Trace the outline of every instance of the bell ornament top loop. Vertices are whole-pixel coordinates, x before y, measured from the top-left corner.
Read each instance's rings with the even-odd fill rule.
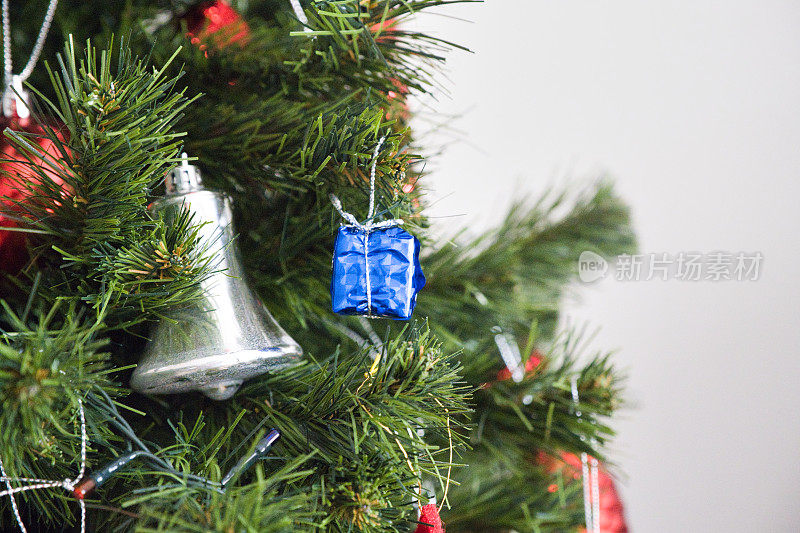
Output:
[[[204,190],[202,183],[201,173],[198,167],[189,163],[188,155],[184,151],[181,158],[181,164],[169,171],[165,179],[166,195],[177,195]]]

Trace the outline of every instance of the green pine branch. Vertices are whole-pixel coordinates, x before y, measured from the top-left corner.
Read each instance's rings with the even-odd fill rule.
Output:
[[[412,500],[420,496],[422,478],[431,478],[443,490],[453,465],[462,449],[468,389],[459,379],[459,368],[451,355],[446,354],[425,329],[410,329],[385,343],[374,362],[366,350],[349,355],[341,352],[324,361],[316,362],[249,384],[236,404],[257,406],[284,435],[281,448],[289,457],[313,454],[308,463],[314,471],[303,483],[317,495],[319,504],[330,517],[329,530],[341,531],[353,528],[364,531],[405,531],[413,521]]]
[[[78,469],[80,442],[76,408],[77,400],[88,387],[99,386],[115,392],[112,380],[113,368],[109,361],[108,340],[102,336],[104,315],[102,306],[96,316],[76,305],[59,302],[46,311],[38,300],[20,316],[4,301],[0,321],[0,439],[0,457],[9,476],[60,480],[74,477]],[[51,496],[33,491],[29,496],[46,519],[56,521],[72,514],[64,501],[54,505]]]
[[[607,421],[621,405],[621,377],[605,354],[582,354],[586,340],[581,333],[572,331],[560,336],[548,351],[538,353],[542,360],[519,381],[494,378],[476,392],[474,425],[470,437],[471,450],[461,458],[471,468],[455,471],[452,501],[454,505],[447,516],[449,530],[470,532],[515,530],[525,532],[561,531],[578,527],[584,520],[581,497],[582,481],[576,478],[574,469],[561,465],[562,453],[572,453],[578,456],[584,452],[603,460],[603,444],[614,435]],[[573,380],[577,388],[579,401],[575,404],[572,393]],[[589,361],[580,364],[578,358]]]
[[[464,350],[466,371],[471,380],[480,380],[493,364],[486,365],[487,359],[494,362],[495,373],[500,363],[491,333],[497,326],[519,338],[528,338],[532,323],[536,324],[541,340],[553,339],[562,297],[570,291],[569,284],[577,278],[578,257],[586,249],[607,258],[635,250],[635,237],[631,229],[629,211],[608,183],[601,183],[579,194],[576,201],[568,192],[546,195],[530,207],[523,201],[516,203],[501,226],[463,244],[458,237],[438,248],[425,258],[424,267],[430,281],[419,301],[419,310],[428,316],[436,334],[451,348]],[[528,344],[526,354],[536,347]]]
[[[16,163],[25,170],[5,170],[2,176],[23,191],[23,199],[15,202],[27,226],[32,229],[33,262],[26,271],[41,273],[40,296],[52,301],[68,298],[94,306],[108,302],[106,322],[123,328],[196,297],[199,279],[209,270],[208,260],[203,258],[196,229],[191,231],[191,221],[186,213],[171,227],[162,219],[153,217],[146,211],[152,190],[178,159],[182,134],[172,131],[190,101],[175,87],[179,77],[165,77],[164,68],[152,71],[143,60],[134,58],[124,44],[117,54],[111,47],[100,52],[88,45],[84,52],[78,51],[70,37],[58,59],[59,70],[47,66],[55,95],[52,100],[34,89],[46,111],[62,125],[57,128],[43,123],[41,132],[6,130],[5,135],[22,157]]]

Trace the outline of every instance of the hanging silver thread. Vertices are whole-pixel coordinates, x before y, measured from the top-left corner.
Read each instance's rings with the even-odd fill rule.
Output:
[[[12,68],[12,57],[10,48],[11,44],[10,31],[10,23],[9,4],[8,0],[3,0],[2,5],[3,42],[4,56],[4,87],[8,87],[10,84],[13,71]]]
[[[56,10],[58,0],[51,0],[49,4],[40,30],[32,50],[31,55],[22,71],[19,75],[14,75],[12,62],[10,20],[9,0],[2,0],[2,21],[4,58],[3,56],[4,71],[3,112],[5,116],[11,116],[12,112],[10,107],[12,99],[15,104],[17,115],[21,118],[26,118],[29,114],[28,106],[25,100],[24,82],[30,77],[40,56]]]
[[[74,480],[67,479],[59,481],[31,478],[8,478],[0,457],[0,477],[8,489],[0,492],[0,497],[9,496],[12,506],[12,510],[22,533],[28,533],[22,519],[15,499],[14,494],[26,491],[60,487],[71,493],[75,491],[75,486],[84,476],[86,468],[87,438],[85,415],[82,400],[78,399],[80,419],[81,441],[81,459],[79,473]],[[81,533],[86,533],[86,508],[84,500],[78,499],[81,515]],[[12,487],[11,481],[28,484],[18,487]]]
[[[495,333],[494,339],[504,363],[511,374],[512,382],[519,383],[525,378],[525,366],[523,363],[519,347],[514,338],[499,326],[496,326],[491,329]]]
[[[367,216],[368,220],[372,219],[374,215],[375,203],[375,191],[376,169],[377,160],[383,143],[385,142],[386,136],[383,136],[378,142],[374,150],[370,174],[370,193],[368,214]]]
[[[599,461],[593,457],[589,457],[590,468],[592,496],[592,507],[593,529],[593,533],[600,533],[600,522],[599,491]]]
[[[600,533],[599,525],[600,521],[599,494],[599,463],[595,457],[590,458],[587,453],[583,452],[581,456],[582,478],[583,486],[585,521],[585,525],[588,533]],[[579,394],[577,384],[577,377],[573,376],[571,382],[572,399],[576,406],[575,414],[579,418],[583,417],[579,407]],[[581,440],[585,440],[585,436],[581,435]]]
[[[383,135],[378,142],[374,150],[370,174],[370,191],[369,208],[366,221],[363,223],[359,223],[355,216],[350,213],[344,211],[340,200],[335,194],[331,193],[330,198],[333,205],[340,214],[349,224],[344,225],[347,227],[356,227],[365,233],[364,246],[365,270],[365,279],[367,302],[367,318],[372,318],[371,282],[368,255],[368,247],[369,235],[372,230],[401,225],[405,222],[401,219],[393,219],[375,223],[374,221],[376,168],[378,156],[381,148],[387,137]]]
[[[331,193],[330,198],[333,205],[343,218],[350,223],[344,226],[355,227],[366,232],[376,229],[404,224],[403,219],[393,219],[375,223],[374,220],[376,171],[377,159],[381,148],[387,137],[383,136],[379,140],[374,150],[373,155],[370,174],[370,193],[369,208],[367,218],[364,223],[360,223],[352,214],[343,210],[342,203],[336,195]]]
[[[305,32],[311,31],[308,25],[308,20],[302,7],[299,0],[290,0],[290,3],[297,18],[302,24]]]

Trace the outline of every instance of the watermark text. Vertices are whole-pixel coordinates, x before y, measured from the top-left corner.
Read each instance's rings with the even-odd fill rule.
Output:
[[[731,281],[757,281],[760,277],[764,259],[762,252],[726,252],[722,251],[706,252],[653,253],[631,254],[624,254],[617,256],[610,261],[591,251],[585,251],[580,254],[578,262],[578,272],[580,280],[586,284],[611,276],[618,281],[659,281],[676,280],[686,282],[710,281],[714,282]]]

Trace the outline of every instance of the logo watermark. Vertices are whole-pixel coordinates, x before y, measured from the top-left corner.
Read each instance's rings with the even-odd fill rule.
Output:
[[[609,268],[609,264],[603,257],[596,253],[591,251],[583,251],[579,257],[579,266],[578,271],[580,280],[585,283],[591,283],[605,277]]]
[[[728,252],[718,251],[705,253],[697,252],[681,252],[674,254],[664,253],[628,254],[618,255],[611,263],[593,251],[585,251],[580,254],[578,261],[578,269],[579,279],[585,283],[591,283],[612,275],[617,281],[629,281],[674,280],[690,282],[709,281],[758,281],[763,263],[763,254],[759,252]]]

